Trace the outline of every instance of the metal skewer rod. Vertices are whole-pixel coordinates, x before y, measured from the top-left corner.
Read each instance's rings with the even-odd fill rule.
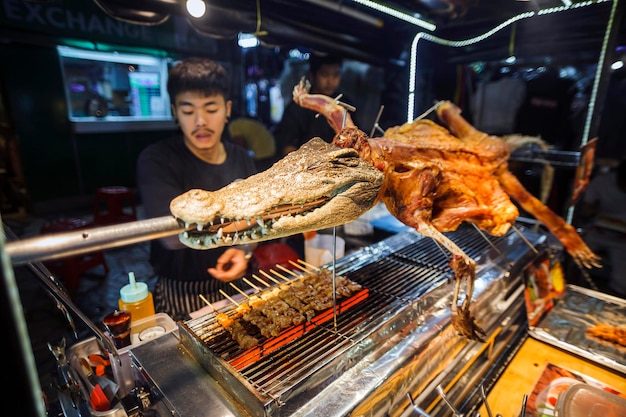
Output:
[[[454,417],[463,417],[463,414],[459,413],[446,396],[441,385],[437,385],[436,389],[443,400],[451,410],[453,413]]]
[[[495,250],[499,257],[503,260],[509,265],[512,266],[512,262],[505,256],[503,252],[498,249],[488,238],[483,232],[483,231],[479,229],[477,225],[473,223],[471,223],[472,225],[490,246],[491,248]]]
[[[528,395],[524,394],[523,399],[522,406],[520,414],[520,417],[525,417],[526,413],[526,411]]]
[[[445,257],[449,262],[450,259],[450,255],[438,241],[434,239],[432,239],[432,240]]]
[[[337,104],[341,106],[350,111],[356,111],[356,107],[344,102],[340,101],[337,100]],[[344,128],[345,126],[345,120],[346,116],[344,114]]]
[[[407,393],[407,397],[408,397],[412,407],[416,411],[422,416],[425,417],[430,417],[430,415],[425,411],[419,407],[415,404],[413,399],[410,394],[411,393]]]
[[[383,134],[384,132],[384,131],[381,127],[380,129],[379,121],[382,115],[382,113],[384,109],[384,105],[381,105],[373,126],[369,136],[371,137],[369,138],[373,137],[374,134],[376,130],[382,131]]]
[[[337,310],[336,287],[336,269],[337,247],[337,242],[336,227],[333,227],[333,245],[332,268],[332,280],[333,302],[333,319],[335,332],[337,329],[337,316],[338,310]]]
[[[422,119],[435,110],[443,103],[443,101],[439,101],[436,103],[420,115],[413,120],[413,121],[417,121]]]
[[[527,245],[528,247],[532,249],[535,254],[537,254],[539,253],[537,249],[531,244],[517,227],[514,226],[516,225],[511,225],[511,227],[520,237]]]
[[[163,217],[99,227],[88,229],[81,229],[73,231],[43,235],[6,243],[5,250],[14,265],[20,265],[35,261],[57,259],[109,248],[118,247],[178,234],[185,230],[172,215]]]
[[[488,417],[493,417],[492,412],[488,403],[484,388],[483,384],[480,385],[481,394],[484,404],[488,414]]]

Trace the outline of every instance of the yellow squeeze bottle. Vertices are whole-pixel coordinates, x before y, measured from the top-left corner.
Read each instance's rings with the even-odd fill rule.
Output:
[[[121,288],[118,303],[120,310],[125,310],[131,312],[131,322],[135,322],[138,320],[154,315],[155,313],[153,298],[152,294],[148,289],[147,283],[141,282],[136,282],[135,277],[133,272],[129,272],[129,283]]]

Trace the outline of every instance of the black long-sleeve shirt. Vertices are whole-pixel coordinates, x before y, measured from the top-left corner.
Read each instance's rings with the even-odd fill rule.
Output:
[[[198,188],[209,191],[215,191],[237,180],[246,178],[256,172],[254,161],[243,148],[229,141],[224,141],[227,158],[224,163],[218,165],[206,163],[195,156],[185,145],[181,135],[152,144],[144,149],[139,156],[137,166],[137,179],[139,191],[146,217],[153,218],[171,215],[169,207],[171,200],[189,190]],[[215,266],[218,258],[227,248],[220,248],[205,250],[197,250],[186,247],[176,250],[167,249],[160,240],[152,240],[151,244],[150,261],[156,274],[170,279],[184,281],[200,281],[210,279],[207,268]]]

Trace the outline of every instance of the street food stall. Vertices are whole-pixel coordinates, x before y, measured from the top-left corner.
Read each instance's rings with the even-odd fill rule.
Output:
[[[486,234],[471,222],[445,232],[445,240],[461,250],[475,267],[466,301],[473,306],[470,321],[480,323],[480,336],[460,336],[456,313],[459,283],[450,278],[456,273],[449,253],[440,247],[441,240],[417,232],[419,227],[407,228],[318,267],[303,261],[258,271],[236,297],[227,296],[190,320],[176,322],[161,313],[132,324],[130,346],[120,348],[76,307],[60,283],[40,261],[126,245],[176,234],[201,245],[202,224],[166,217],[20,240],[10,236],[3,245],[4,275],[11,277],[12,265],[28,265],[71,320],[77,317],[94,335],[69,346],[48,344],[58,363],[59,399],[64,416],[163,416],[192,417],[208,415],[235,416],[457,416],[500,415],[504,417],[554,415],[566,393],[574,396],[577,383],[599,389],[608,396],[601,399],[618,411],[626,397],[626,366],[623,330],[626,325],[626,300],[568,284],[563,265],[567,248],[538,222],[519,217],[500,236]],[[540,158],[563,157],[585,172],[585,155],[543,151]],[[410,120],[415,108],[415,78],[409,81]],[[424,35],[414,38],[443,43],[443,38]],[[261,217],[260,227],[271,222]],[[156,14],[151,25],[163,18]]]
[[[453,290],[446,256],[433,241],[407,229],[372,245],[353,252],[319,269],[300,261],[293,269],[279,267],[260,273],[256,286],[267,286],[262,293],[274,292],[301,279],[341,278],[341,285],[355,284],[351,291],[337,297],[336,304],[314,313],[309,321],[280,330],[275,337],[246,324],[246,335],[257,340],[252,346],[244,344],[223,322],[225,316],[236,320],[238,307],[251,300],[244,294],[214,305],[212,310],[191,320],[175,323],[162,313],[133,324],[132,345],[118,350],[94,325],[95,335],[68,347],[65,354],[72,365],[77,358],[100,356],[109,359],[120,402],[107,413],[99,414],[90,409],[91,415],[148,415],[156,410],[162,415],[183,416],[216,415],[246,416],[323,415],[419,415],[446,416],[452,413],[485,415],[485,404],[502,416],[519,415],[524,395],[530,396],[547,366],[554,366],[588,383],[604,386],[624,395],[626,363],[621,346],[585,333],[597,323],[623,327],[625,300],[571,285],[563,286],[560,265],[562,251],[549,235],[532,231],[532,224],[519,223],[502,237],[486,236],[468,225],[449,236],[478,262],[474,312],[486,331],[485,342],[472,341],[458,335],[451,324],[449,306]],[[553,280],[553,294],[542,301],[553,304],[530,326],[528,305],[529,289],[538,289],[540,273],[547,267]],[[65,415],[77,415],[72,401],[84,401],[84,397],[61,391]],[[83,387],[80,367],[70,366],[67,374]],[[71,303],[58,289],[52,292],[71,307]],[[537,407],[536,397],[528,397],[527,408]]]

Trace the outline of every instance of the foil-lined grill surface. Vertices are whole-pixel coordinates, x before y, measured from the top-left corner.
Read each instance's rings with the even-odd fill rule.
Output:
[[[324,313],[327,317],[318,323],[306,323],[290,328],[278,337],[261,340],[260,345],[244,352],[216,320],[216,313],[233,314],[234,304],[215,313],[180,323],[181,342],[210,374],[224,385],[232,396],[246,406],[250,415],[320,415],[322,405],[312,399],[323,391],[332,398],[340,390],[343,400],[341,405],[334,403],[327,407],[354,407],[384,379],[418,355],[421,365],[418,374],[422,378],[447,363],[440,353],[445,350],[447,356],[462,349],[469,342],[458,336],[449,323],[449,306],[452,296],[451,269],[448,265],[448,256],[433,241],[409,230],[338,260],[334,265],[335,272],[361,285],[363,289],[349,298],[339,300],[334,314],[332,308]],[[509,294],[511,286],[519,286],[520,282],[503,282],[510,277],[511,266],[517,262],[524,263],[532,251],[513,230],[503,237],[485,236],[469,226],[447,235],[478,263],[475,293],[477,318],[488,327],[495,316],[498,302]],[[532,234],[526,237],[534,244],[543,244],[545,237]],[[254,360],[237,361],[256,349]],[[284,339],[278,348],[271,349],[271,343]],[[366,373],[373,363],[376,370],[373,376]],[[346,381],[348,375],[355,376]]]

